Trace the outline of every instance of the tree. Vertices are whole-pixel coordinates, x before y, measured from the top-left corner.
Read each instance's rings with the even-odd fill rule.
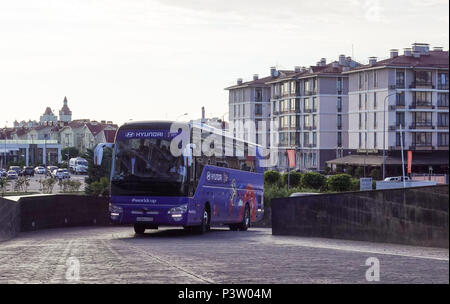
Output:
[[[370,172],[369,176],[373,178],[373,180],[380,180],[381,178],[381,173],[379,169],[377,168],[373,168]]]
[[[301,180],[301,185],[303,188],[316,189],[320,189],[324,187],[326,183],[326,179],[325,176],[317,172],[307,172],[302,175]]]
[[[271,185],[276,185],[280,182],[281,178],[281,176],[279,172],[274,170],[269,170],[264,173],[264,180],[266,184]]]
[[[347,174],[338,174],[332,176],[327,179],[327,185],[329,190],[338,192],[345,191],[350,191],[352,187],[352,179],[351,175]]]
[[[80,156],[80,151],[75,147],[66,147],[61,150],[62,159],[68,162],[70,158],[74,158]]]
[[[90,149],[87,150],[82,157],[86,159],[88,163],[88,175],[85,179],[86,186],[85,189],[86,194],[92,195],[96,195],[94,192],[95,189],[92,188],[92,184],[100,181],[103,177],[107,179],[109,184],[109,179],[111,174],[112,158],[112,150],[109,148],[105,148],[104,152],[101,166],[94,166],[94,150]],[[94,187],[98,187],[95,184]]]

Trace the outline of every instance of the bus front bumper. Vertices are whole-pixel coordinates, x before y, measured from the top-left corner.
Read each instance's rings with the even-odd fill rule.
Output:
[[[187,207],[184,213],[183,210],[175,210],[178,212],[169,212],[173,209],[179,206],[151,206],[151,208],[140,205],[112,205],[110,208],[110,219],[113,224],[144,224],[150,226],[166,225],[171,226],[185,226],[190,225],[188,215],[189,213]]]

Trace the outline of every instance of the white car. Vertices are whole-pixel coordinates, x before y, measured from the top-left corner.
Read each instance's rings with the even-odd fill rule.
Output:
[[[386,181],[397,182],[401,182],[403,181],[403,177],[402,176],[398,176],[396,177],[387,177],[383,180]],[[407,176],[405,176],[404,179],[406,181],[410,181],[410,178]]]
[[[70,175],[67,169],[56,169],[58,170],[54,170],[52,174],[54,178],[63,179],[70,178]]]
[[[41,166],[36,167],[34,170],[36,175],[37,174],[45,174],[45,168]]]
[[[17,179],[18,177],[18,175],[16,171],[14,170],[9,170],[7,173],[7,178],[10,179]]]

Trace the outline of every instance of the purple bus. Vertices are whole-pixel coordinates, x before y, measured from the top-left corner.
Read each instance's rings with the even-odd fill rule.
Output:
[[[122,125],[117,131],[114,144],[99,144],[95,150],[94,159],[95,164],[100,165],[104,148],[109,147],[113,149],[112,171],[110,181],[110,219],[113,224],[134,224],[135,234],[142,234],[147,229],[158,229],[158,226],[181,226],[203,234],[213,226],[229,226],[231,230],[247,230],[252,223],[261,219],[264,212],[263,192],[264,188],[263,171],[259,164],[261,159],[261,151],[259,146],[231,137],[224,131],[205,126],[186,123],[159,121],[132,122]]]

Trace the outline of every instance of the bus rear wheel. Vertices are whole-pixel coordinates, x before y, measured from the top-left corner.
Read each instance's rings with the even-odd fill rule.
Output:
[[[144,234],[145,230],[145,227],[143,225],[139,224],[134,224],[134,228],[135,234],[141,235]]]

